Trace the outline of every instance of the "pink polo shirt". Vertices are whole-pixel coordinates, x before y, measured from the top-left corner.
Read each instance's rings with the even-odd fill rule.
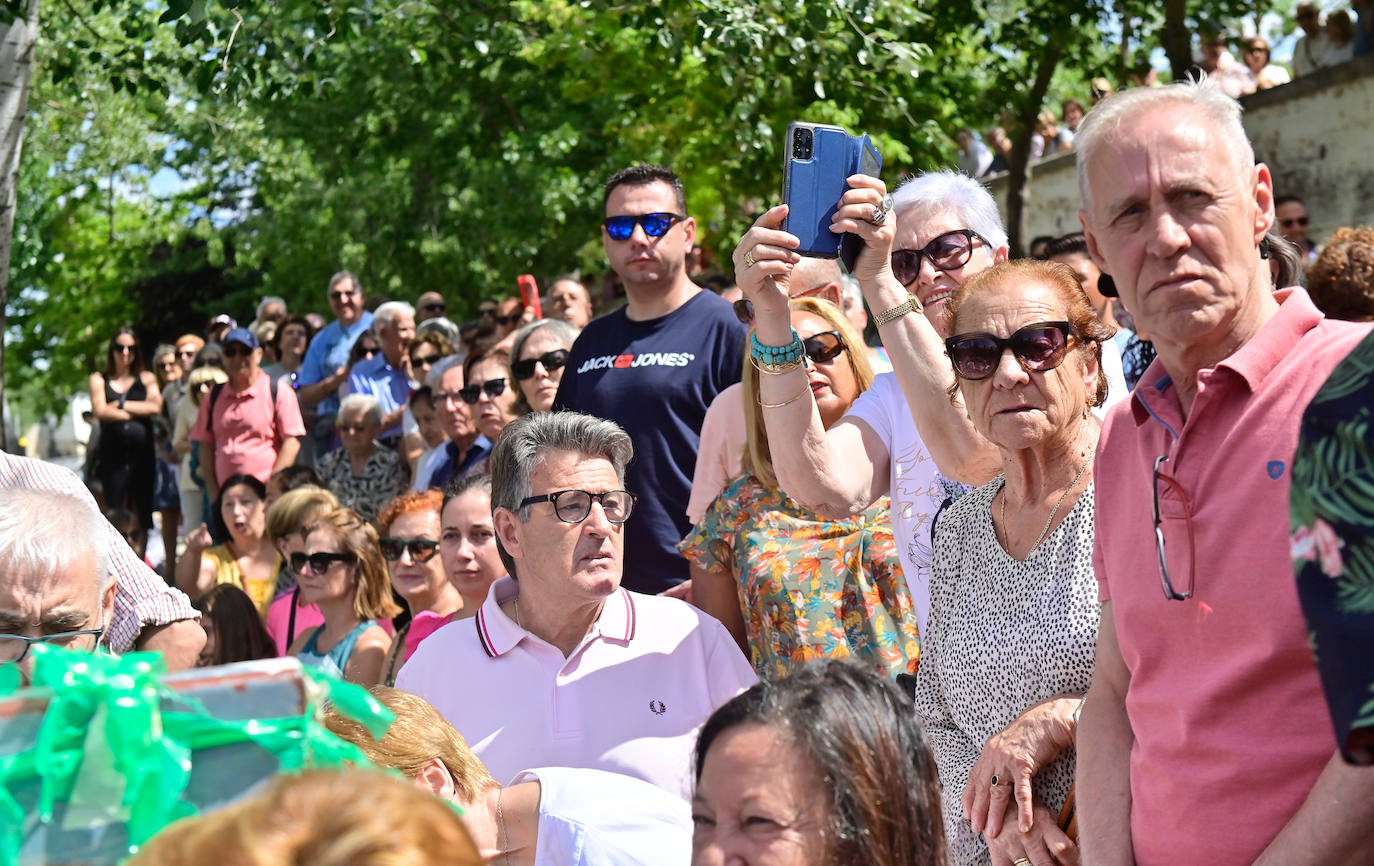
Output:
[[[1094,562],[1103,601],[1111,601],[1119,645],[1130,676],[1126,707],[1135,738],[1131,756],[1131,825],[1136,862],[1144,864],[1205,863],[1215,866],[1252,863],[1298,809],[1336,748],[1293,579],[1289,548],[1289,473],[1303,411],[1335,365],[1370,331],[1370,326],[1324,319],[1301,288],[1276,293],[1282,307],[1254,338],[1215,368],[1198,373],[1198,393],[1185,423],[1172,382],[1158,362],[1147,371],[1130,399],[1113,408],[1103,429],[1095,471],[1097,502]],[[1151,485],[1155,458],[1169,455],[1161,471],[1176,480],[1187,498],[1195,558],[1192,599],[1177,602],[1164,598],[1153,529]],[[1186,509],[1173,490],[1161,481],[1161,507],[1171,578],[1180,593],[1188,586]]]
[[[191,439],[213,445],[216,477],[221,483],[232,474],[247,473],[266,483],[274,465],[282,442],[288,437],[304,436],[305,430],[294,389],[280,385],[277,389],[275,412],[272,405],[270,377],[259,370],[254,382],[242,392],[236,392],[228,383],[223,387],[214,405],[213,434],[207,428],[211,401],[209,391],[203,396]]]
[[[499,606],[518,593],[518,583],[506,576],[495,582],[476,616],[446,625],[421,644],[397,676],[396,688],[423,696],[456,728],[499,782],[531,766],[555,766],[606,770],[639,778],[687,798],[691,789],[690,758],[697,730],[713,710],[757,681],[753,669],[720,623],[680,600],[618,590],[608,598],[592,631],[566,659],[560,650],[521,629]]]

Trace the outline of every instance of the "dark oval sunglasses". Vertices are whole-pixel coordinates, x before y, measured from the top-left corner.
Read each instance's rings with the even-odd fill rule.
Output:
[[[506,391],[506,378],[498,378],[489,380],[484,383],[466,386],[458,390],[459,397],[467,404],[474,405],[478,402],[482,393],[492,398],[500,397]]]
[[[396,561],[402,558],[403,553],[408,551],[412,560],[417,563],[424,563],[432,559],[438,550],[439,545],[438,541],[426,538],[403,539],[396,537],[387,537],[379,540],[379,549],[386,561]]]
[[[831,362],[847,349],[838,331],[833,331],[821,332],[803,340],[803,353],[815,364]]]
[[[336,561],[351,564],[357,561],[356,555],[349,553],[337,553],[321,552],[306,555],[303,551],[290,554],[290,565],[294,572],[303,573],[308,565],[313,574],[324,574]]]
[[[934,267],[942,271],[950,271],[967,264],[973,251],[975,239],[990,248],[990,243],[976,232],[970,229],[958,229],[939,235],[921,249],[899,249],[891,253],[891,268],[896,279],[904,286],[910,286],[919,276],[922,258],[927,257]]]
[[[1006,338],[986,333],[970,333],[953,336],[945,341],[946,348],[957,376],[970,380],[982,380],[991,375],[997,368],[1004,350],[1010,349],[1022,370],[1042,372],[1050,370],[1060,365],[1068,351],[1079,339],[1070,322],[1044,322],[1025,325]]]
[[[664,212],[657,212],[641,215],[619,215],[608,217],[602,223],[609,237],[617,241],[627,241],[632,235],[636,224],[641,225],[647,237],[654,238],[662,237],[674,223],[686,219],[683,215]]]
[[[536,372],[536,364],[541,364],[548,373],[561,368],[565,365],[569,352],[564,349],[558,349],[533,358],[525,359],[512,363],[511,367],[513,375],[517,380],[522,381],[532,378]]]

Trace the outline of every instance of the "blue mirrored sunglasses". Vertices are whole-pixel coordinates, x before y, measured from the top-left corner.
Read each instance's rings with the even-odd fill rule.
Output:
[[[602,222],[607,233],[614,241],[627,241],[633,233],[636,224],[641,225],[647,237],[656,238],[663,236],[675,222],[685,220],[685,216],[673,213],[658,212],[640,215],[620,215],[608,217]]]

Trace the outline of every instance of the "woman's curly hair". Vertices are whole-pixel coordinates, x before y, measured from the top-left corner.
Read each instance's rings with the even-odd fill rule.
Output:
[[[1309,270],[1307,276],[1308,290],[1315,304],[1330,318],[1354,321],[1374,321],[1374,229],[1367,227],[1343,227],[1331,235],[1319,257]]]

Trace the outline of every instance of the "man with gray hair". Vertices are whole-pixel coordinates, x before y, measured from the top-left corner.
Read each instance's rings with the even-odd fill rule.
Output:
[[[311,340],[297,376],[297,396],[302,409],[314,411],[316,419],[310,437],[314,444],[313,458],[317,458],[330,450],[334,442],[333,424],[339,401],[338,391],[348,379],[348,360],[354,341],[373,324],[373,313],[365,308],[366,296],[356,275],[348,271],[341,271],[331,276],[328,287],[328,303],[337,319],[319,330]]]
[[[1113,278],[1123,304],[1159,353],[1127,399],[1111,409],[1102,430],[1095,473],[1097,515],[1094,562],[1102,604],[1096,663],[1076,734],[1078,823],[1084,863],[1337,864],[1374,862],[1374,770],[1342,763],[1294,584],[1289,517],[1290,472],[1303,410],[1337,364],[1370,332],[1370,326],[1326,319],[1298,286],[1274,291],[1259,246],[1274,223],[1274,186],[1268,167],[1256,163],[1235,102],[1206,81],[1123,91],[1089,112],[1076,135],[1082,223],[1091,256]]]
[[[458,394],[464,383],[464,355],[455,354],[440,360],[431,370],[427,378],[438,421],[450,439],[440,456],[428,469],[428,475],[423,478],[417,468],[417,489],[444,489],[452,482],[477,469],[491,452],[493,443],[478,431],[473,423],[470,407]]]
[[[256,332],[259,326],[269,321],[279,324],[285,320],[288,314],[287,304],[283,298],[276,296],[266,296],[257,305],[255,318],[248,327]]]
[[[28,650],[36,642],[78,650],[93,651],[101,644],[113,619],[116,587],[110,569],[104,519],[91,505],[67,494],[31,489],[8,490],[0,500],[0,665],[18,663],[24,682],[32,671],[32,656]]]
[[[494,583],[475,617],[446,625],[421,644],[397,677],[397,687],[423,696],[460,731],[498,779],[532,767],[553,766],[600,769],[641,778],[684,797],[690,796],[690,756],[698,727],[719,706],[756,682],[753,670],[722,625],[681,600],[634,593],[622,588],[625,525],[637,498],[625,489],[625,467],[634,454],[630,438],[618,424],[575,412],[530,413],[507,425],[491,457],[493,519],[500,555],[510,574]]]
[[[842,518],[861,512],[885,494],[891,497],[893,531],[913,603],[923,630],[928,615],[933,519],[962,483],[982,484],[1001,471],[997,452],[973,427],[960,398],[949,397],[954,376],[943,345],[951,327],[946,311],[948,299],[973,274],[1007,258],[1007,239],[994,199],[977,181],[957,172],[940,170],[909,180],[889,199],[880,180],[867,177],[852,179],[833,229],[858,233],[866,243],[854,270],[895,372],[879,374],[842,420],[825,430],[801,365],[760,379],[761,397],[770,450],[780,485],[793,499],[822,515]],[[794,252],[799,239],[781,229],[786,206],[777,206],[759,218],[734,251],[737,280],[756,313],[755,359],[767,363],[759,349],[796,345],[786,296],[800,259]]]
[[[411,390],[411,368],[408,350],[415,334],[415,309],[408,302],[392,301],[380,305],[373,314],[381,353],[354,364],[343,394],[367,394],[376,398],[383,413],[380,440],[394,449],[403,434],[403,423]]]

